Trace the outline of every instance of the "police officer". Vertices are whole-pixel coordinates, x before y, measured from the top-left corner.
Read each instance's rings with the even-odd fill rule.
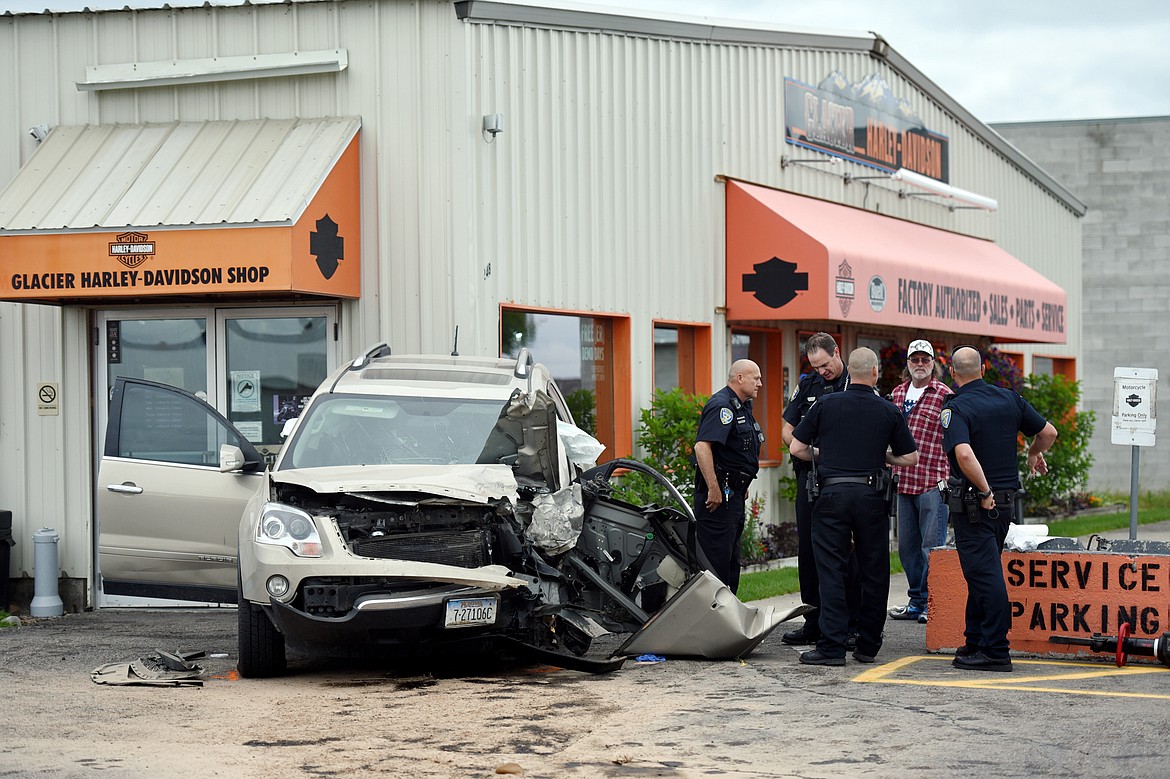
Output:
[[[836,342],[828,333],[820,332],[808,337],[804,351],[813,371],[803,376],[783,412],[782,441],[791,448],[793,431],[818,400],[829,393],[842,391],[849,386],[850,378]],[[793,464],[796,481],[795,507],[798,548],[798,575],[802,603],[820,607],[819,586],[812,545],[812,505],[808,497],[807,484],[811,469],[810,463],[795,459]],[[814,645],[819,637],[817,611],[806,614],[804,625],[796,630],[784,633],[781,640],[788,645]],[[851,592],[851,600],[859,600],[859,593]]]
[[[973,347],[958,347],[953,354],[950,370],[957,388],[941,412],[940,422],[951,471],[950,513],[960,564],[968,589],[965,616],[965,646],[957,650],[953,665],[961,669],[1008,672],[1012,671],[1007,634],[1011,626],[1010,606],[1002,570],[1001,552],[1012,517],[1013,499],[1020,486],[1017,458],[1017,432],[1033,438],[1027,456],[1029,471],[1043,475],[1048,469],[1044,454],[1058,437],[1055,428],[1017,393],[985,382],[983,356]]]
[[[694,449],[697,466],[694,508],[697,521],[697,541],[711,567],[711,572],[733,591],[737,591],[740,574],[740,541],[744,527],[747,488],[758,473],[759,454],[764,437],[752,414],[752,404],[762,384],[761,372],[757,364],[749,360],[738,360],[731,366],[727,386],[712,395],[702,411]]]
[[[846,592],[847,569],[851,546],[856,550],[861,586],[861,602],[858,614],[858,635],[853,657],[859,662],[872,664],[881,646],[890,584],[888,502],[893,496],[886,465],[912,466],[918,463],[916,446],[902,413],[890,402],[873,391],[879,376],[877,355],[864,346],[853,351],[849,356],[850,385],[844,392],[827,395],[815,404],[794,431],[790,451],[795,458],[807,461],[816,458],[820,492],[813,507],[812,538],[820,587],[819,638],[815,649],[800,654],[801,664],[844,666],[849,622]]]

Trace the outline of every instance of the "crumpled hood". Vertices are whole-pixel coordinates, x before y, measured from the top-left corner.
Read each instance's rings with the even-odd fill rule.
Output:
[[[510,467],[503,465],[364,465],[283,470],[271,472],[273,482],[305,487],[319,494],[339,493],[344,494],[399,492],[420,492],[442,497],[483,504],[506,497],[515,504],[517,500],[517,483]]]

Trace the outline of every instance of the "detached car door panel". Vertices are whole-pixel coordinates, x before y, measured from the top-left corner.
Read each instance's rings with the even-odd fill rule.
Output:
[[[235,602],[238,525],[246,502],[260,485],[264,457],[220,414],[196,396],[174,387],[136,379],[118,378],[114,386],[104,449],[98,476],[99,567],[105,593],[113,594],[230,602]],[[220,472],[219,454],[222,443],[240,447],[248,463],[242,472]]]

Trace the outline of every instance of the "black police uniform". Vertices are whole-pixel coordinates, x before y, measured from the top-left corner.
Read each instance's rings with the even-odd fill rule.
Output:
[[[960,386],[944,405],[940,418],[944,447],[948,454],[953,485],[962,480],[962,485],[953,486],[951,518],[960,565],[968,588],[965,616],[965,633],[968,651],[981,651],[991,659],[1008,659],[1009,653],[1008,632],[1011,626],[1010,606],[1002,570],[1001,551],[1011,522],[1015,494],[1021,487],[1017,459],[1017,432],[1032,437],[1042,431],[1048,422],[1016,392],[979,380]],[[970,445],[984,472],[988,485],[995,494],[995,508],[986,512],[976,501],[970,516],[957,503],[968,485],[953,451],[962,442]]]
[[[872,387],[856,383],[843,392],[826,396],[816,403],[794,431],[794,437],[805,443],[817,442],[817,465],[820,494],[813,507],[812,540],[820,587],[820,599],[818,651],[830,658],[844,657],[849,626],[846,581],[851,546],[857,555],[861,589],[856,652],[873,657],[880,649],[889,596],[889,528],[887,504],[879,490],[886,471],[885,455],[888,447],[896,456],[916,452],[916,445],[901,412],[891,402],[875,394]]]
[[[700,471],[696,469],[694,509],[697,521],[697,540],[715,575],[735,593],[737,589],[740,575],[740,543],[745,521],[745,501],[748,488],[758,472],[759,454],[764,437],[753,416],[751,399],[742,402],[731,387],[726,386],[711,396],[701,413],[697,441],[710,442],[717,477],[724,496],[723,502],[712,513],[705,505],[708,488]]]
[[[802,603],[820,607],[819,584],[812,546],[812,504],[808,498],[807,483],[812,464],[794,458],[792,462],[796,481],[796,495],[794,503],[798,541],[798,578]],[[831,382],[825,380],[819,373],[811,372],[802,376],[783,413],[783,419],[795,428],[819,399],[830,393],[844,391],[849,385],[848,369],[844,368],[841,375]],[[799,636],[796,643],[814,643],[819,635],[817,611],[812,611],[805,618],[805,624],[801,631],[785,634],[785,638]],[[861,599],[855,576],[850,585],[850,601],[855,604]]]

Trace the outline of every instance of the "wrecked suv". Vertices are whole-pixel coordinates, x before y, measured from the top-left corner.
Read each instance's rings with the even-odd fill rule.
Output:
[[[321,655],[379,654],[432,656],[447,648],[518,656],[580,670],[613,671],[624,657],[647,653],[729,658],[749,653],[777,624],[801,612],[745,606],[710,573],[694,541],[692,512],[668,480],[640,462],[618,459],[592,467],[603,447],[577,427],[548,371],[522,351],[518,359],[391,355],[380,345],[330,375],[285,430],[285,443],[270,471],[257,448],[205,400],[176,387],[125,376],[115,379],[99,475],[99,568],[104,594],[239,603],[239,671],[250,678],[277,675],[286,669],[286,647]],[[662,505],[636,506],[618,499],[614,486],[628,471],[639,471],[659,485]]]
[[[609,671],[622,661],[585,657],[594,637],[636,631],[702,566],[694,549],[691,516],[677,508],[638,508],[612,498],[609,481],[618,466],[643,469],[678,498],[669,482],[638,463],[623,461],[586,472],[601,450],[597,441],[572,425],[570,412],[546,368],[533,362],[526,350],[516,359],[391,355],[377,347],[330,376],[291,425],[283,450],[243,512],[239,541],[239,672],[253,678],[284,672],[286,646],[316,654],[349,654],[369,648],[411,655],[457,646],[489,651],[508,650],[566,667]]]

